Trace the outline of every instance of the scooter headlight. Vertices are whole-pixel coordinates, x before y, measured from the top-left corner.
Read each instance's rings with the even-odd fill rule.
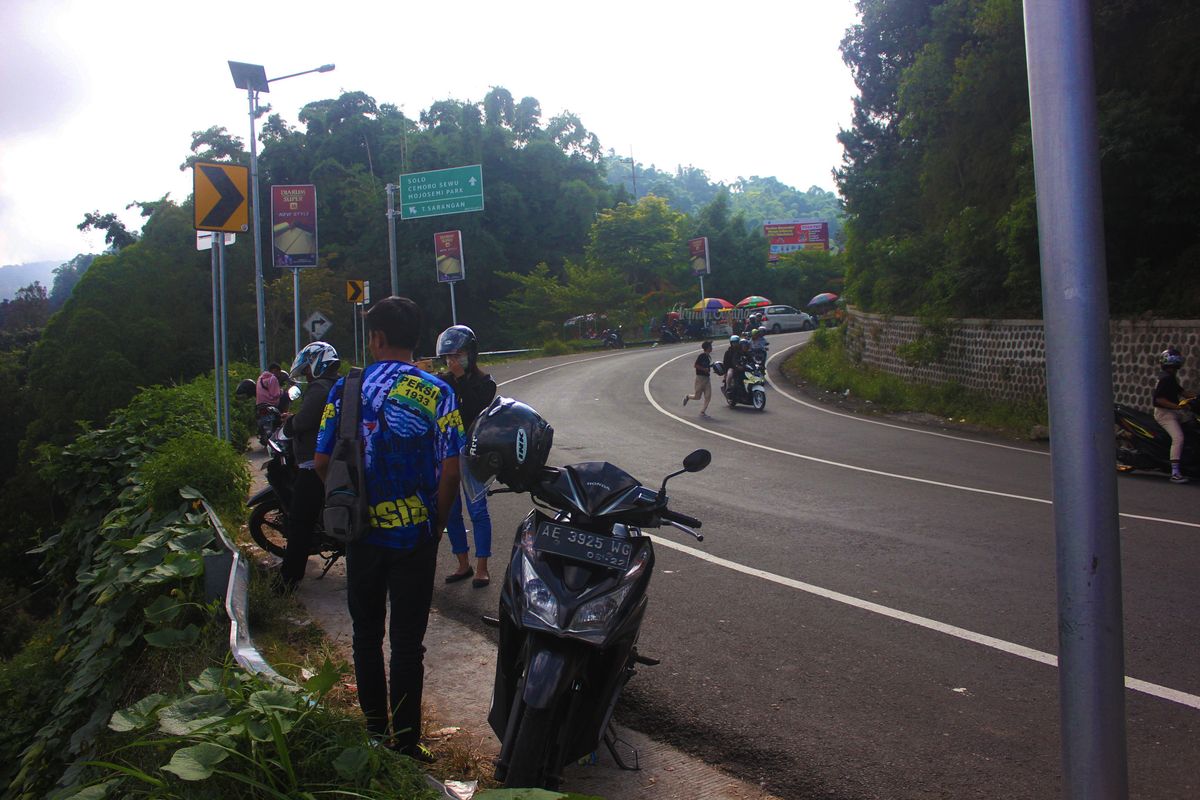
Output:
[[[581,633],[601,631],[618,611],[633,585],[625,584],[613,591],[592,600],[580,607],[576,613],[572,622],[571,631]]]
[[[522,552],[522,572],[521,583],[527,609],[546,624],[557,627],[558,603],[548,585],[537,574],[529,558]]]

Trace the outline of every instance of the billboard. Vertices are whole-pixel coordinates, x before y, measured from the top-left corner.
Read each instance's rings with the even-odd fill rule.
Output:
[[[828,222],[816,220],[766,220],[763,224],[763,231],[769,243],[769,263],[777,262],[781,254],[804,250],[813,250],[828,251],[829,245]]]
[[[437,280],[441,282],[453,282],[465,279],[465,262],[463,254],[461,231],[455,230],[435,233],[434,237]]]
[[[317,225],[316,194],[314,185],[271,186],[271,217],[274,266],[284,268],[317,267]]]
[[[691,270],[695,276],[705,275],[711,273],[708,254],[708,248],[707,237],[701,237],[688,240],[689,254],[689,261]]]

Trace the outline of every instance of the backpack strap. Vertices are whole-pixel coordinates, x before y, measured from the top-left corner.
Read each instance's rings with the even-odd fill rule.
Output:
[[[338,439],[349,440],[356,440],[360,435],[362,368],[353,368],[347,376],[343,385],[338,434]],[[346,398],[352,398],[352,402],[348,404]]]

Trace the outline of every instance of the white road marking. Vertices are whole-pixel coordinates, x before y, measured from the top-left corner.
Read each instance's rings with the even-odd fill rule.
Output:
[[[1040,455],[1049,456],[1048,451],[1003,444],[894,424],[837,411],[807,402],[796,397],[776,384],[770,377],[769,372],[764,375],[768,383],[783,397],[807,408],[861,423],[896,429],[912,433],[949,439],[963,442]],[[782,349],[768,358],[768,366],[774,358],[805,344],[801,342]]]
[[[497,384],[498,388],[514,382],[546,371],[584,362],[612,357],[621,354],[622,350],[604,355],[588,357],[553,365],[514,377]]]
[[[1055,655],[882,605],[734,562],[655,535],[655,543],[727,569],[801,591],[862,610],[914,625],[1046,665],[1057,667],[1059,661]],[[1200,710],[1200,696],[1191,694],[1153,683],[1125,676],[1125,688]]]
[[[1059,661],[1055,655],[997,638],[871,602],[738,563],[656,536],[655,543],[728,569],[860,609],[1044,664],[1057,667]],[[789,456],[837,467],[943,487],[1051,505],[1053,501],[957,485],[875,470],[799,454],[740,439],[714,431],[686,420],[666,410],[650,394],[650,381],[664,366],[692,354],[690,350],[662,363],[649,374],[643,385],[645,397],[660,413],[703,432],[742,444]],[[1125,675],[1125,688],[1200,710],[1200,696],[1195,695]],[[557,364],[515,377],[497,385],[504,385],[551,369],[617,355],[614,353]],[[1121,513],[1120,517],[1199,528],[1200,524]],[[906,430],[914,430],[901,426],[893,426]]]
[[[669,364],[692,354],[684,353],[662,363],[649,374],[643,385],[644,396],[662,414],[704,433],[748,446],[791,457],[847,470],[960,491],[1047,505],[1054,505],[1052,500],[956,484],[859,466],[786,450],[725,434],[685,419],[667,410],[653,398],[650,392],[650,382],[659,371]],[[1200,529],[1200,524],[1186,521],[1120,513],[1120,517]]]

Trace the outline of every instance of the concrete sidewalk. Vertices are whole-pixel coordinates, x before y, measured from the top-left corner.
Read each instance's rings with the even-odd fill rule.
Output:
[[[481,754],[490,759],[499,753],[499,744],[487,723],[495,658],[495,644],[487,637],[438,613],[435,602],[425,640],[426,649],[425,709],[437,727],[459,727],[456,737],[467,737]],[[565,773],[564,790],[616,800],[696,800],[707,797],[716,800],[774,800],[758,787],[741,782],[667,745],[656,742],[635,731],[618,727],[619,737],[639,750],[640,771],[619,770],[607,750],[601,748],[594,765],[570,767]],[[320,561],[310,559],[307,577],[301,584],[297,596],[343,657],[350,661],[351,626],[346,608],[345,567],[340,561],[319,581]]]
[[[494,643],[486,636],[440,614],[436,604],[443,585],[437,582],[426,640],[424,707],[435,729],[458,728],[453,736],[467,740],[486,762],[498,754],[500,745],[487,723],[496,651]],[[778,800],[757,786],[736,779],[676,749],[631,730],[617,726],[618,736],[638,751],[640,771],[620,770],[605,748],[596,753],[596,763],[566,769],[563,790],[617,800]],[[322,561],[311,557],[296,596],[312,618],[325,632],[329,642],[347,662],[351,664],[351,626],[347,609],[344,560],[337,563],[321,578]],[[252,494],[265,486],[265,473],[260,469],[266,456],[256,445],[246,455],[252,471]],[[497,561],[496,581],[502,576],[502,564]],[[621,749],[622,757],[631,761],[626,748]]]

